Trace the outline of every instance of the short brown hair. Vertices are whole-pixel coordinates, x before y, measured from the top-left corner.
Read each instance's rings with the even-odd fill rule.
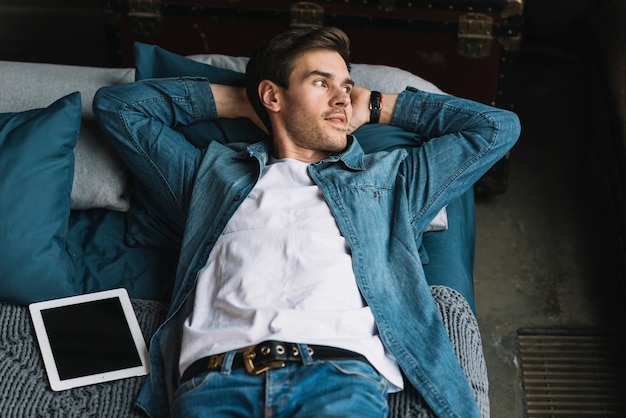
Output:
[[[251,56],[246,69],[246,87],[248,98],[259,116],[271,132],[268,114],[258,95],[258,87],[260,82],[267,79],[284,88],[288,88],[289,77],[293,69],[295,59],[308,50],[315,49],[324,49],[334,51],[340,54],[349,70],[349,54],[350,42],[348,37],[342,30],[332,27],[321,27],[317,28],[308,28],[294,29],[280,34],[264,42]]]

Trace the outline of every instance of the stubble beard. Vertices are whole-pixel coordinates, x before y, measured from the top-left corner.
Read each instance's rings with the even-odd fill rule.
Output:
[[[347,131],[337,129],[333,129],[323,126],[324,122],[315,123],[309,119],[302,117],[297,117],[286,120],[286,128],[293,142],[299,147],[311,150],[335,153],[343,151],[347,145]],[[322,121],[327,117],[335,113],[333,112],[328,112],[322,116]]]

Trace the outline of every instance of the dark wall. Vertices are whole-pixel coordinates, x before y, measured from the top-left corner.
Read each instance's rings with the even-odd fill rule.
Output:
[[[0,60],[61,63],[100,66],[108,66],[111,61],[110,50],[107,44],[105,28],[108,17],[105,12],[105,0],[0,0]]]
[[[106,66],[115,65],[117,58],[115,49],[116,43],[113,32],[106,30],[115,17],[106,12],[108,0],[0,0],[0,60],[8,60]],[[588,11],[589,0],[525,0],[525,21],[528,27],[528,36],[544,39],[570,30]],[[357,2],[363,0],[349,0]]]
[[[590,115],[597,133],[590,149],[597,153],[599,164],[597,168],[598,187],[604,193],[597,203],[599,208],[606,213],[605,227],[601,229],[610,243],[610,249],[607,253],[607,268],[610,273],[619,277],[622,287],[622,293],[626,295],[626,25],[626,3],[622,0],[604,0],[595,4],[591,22],[593,37],[589,40],[591,49],[586,64],[594,71],[592,74],[597,86],[594,97],[593,110]]]

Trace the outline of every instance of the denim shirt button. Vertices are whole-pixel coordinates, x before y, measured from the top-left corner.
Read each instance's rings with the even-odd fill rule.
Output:
[[[235,202],[240,200],[241,199],[241,195],[240,194],[236,194],[233,199],[234,202],[235,200]]]

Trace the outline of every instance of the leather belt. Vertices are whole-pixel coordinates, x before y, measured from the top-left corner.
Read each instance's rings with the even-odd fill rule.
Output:
[[[266,341],[236,352],[232,364],[232,369],[239,369],[244,368],[249,374],[256,375],[263,373],[271,368],[284,367],[286,363],[303,362],[298,344],[276,341]],[[367,362],[365,357],[357,353],[348,350],[326,346],[312,345],[306,345],[308,351],[313,360],[328,360],[353,359]],[[205,357],[193,362],[184,372],[180,382],[184,382],[202,373],[210,371],[221,371],[226,352]]]

